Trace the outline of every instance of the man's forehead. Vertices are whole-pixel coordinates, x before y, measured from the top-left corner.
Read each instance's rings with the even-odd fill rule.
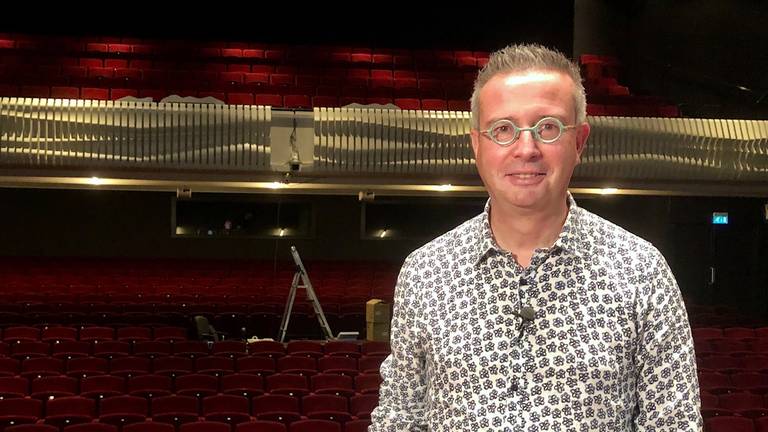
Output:
[[[535,69],[524,71],[503,73],[493,77],[501,81],[506,85],[511,86],[531,84],[539,83],[556,82],[562,80],[564,74],[558,71],[546,70],[539,70]]]
[[[540,69],[526,69],[526,70],[502,72],[493,76],[488,82],[489,83],[492,81],[498,84],[509,87],[543,84],[544,85],[552,83],[571,83],[570,77],[566,74],[558,70]],[[483,87],[488,87],[487,85]]]
[[[499,91],[503,89],[525,88],[529,86],[536,88],[544,94],[571,94],[573,89],[573,83],[569,75],[559,70],[541,69],[526,69],[526,70],[502,72],[493,76],[481,90],[479,100],[479,113],[483,124],[507,117],[507,114],[501,116],[493,115],[485,110],[485,104],[488,98],[495,99],[500,95]],[[551,112],[553,107],[549,106],[546,115],[561,116],[566,113]],[[561,108],[566,109],[566,105]],[[490,120],[487,116],[491,116]]]

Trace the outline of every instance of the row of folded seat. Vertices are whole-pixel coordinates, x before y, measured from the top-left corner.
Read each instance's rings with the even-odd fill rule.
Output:
[[[713,416],[705,419],[704,426],[705,432],[768,432],[768,417],[760,417],[755,419],[736,416]]]
[[[703,357],[705,356],[722,355],[742,356],[764,354],[768,354],[768,337],[746,340],[725,338],[704,340],[694,340],[694,345],[697,356]]]
[[[172,424],[148,420],[143,422],[127,424],[121,428],[113,425],[98,422],[73,424],[60,428],[46,423],[22,424],[8,427],[2,430],[9,432],[116,432],[120,430],[124,432],[366,432],[371,423],[369,420],[354,420],[343,423],[325,420],[307,419],[292,422],[288,425],[277,422],[256,420],[232,425],[226,423],[213,421],[200,421],[182,424],[176,427]]]
[[[768,372],[768,355],[758,355],[748,354],[746,355],[725,355],[697,356],[696,360],[699,372],[723,372],[727,373],[744,372]]]
[[[141,326],[116,328],[103,326],[70,327],[66,326],[45,325],[41,328],[29,326],[14,326],[1,328],[2,341],[6,343],[30,342],[41,341],[58,343],[64,341],[101,341],[116,340],[129,342],[146,341],[163,341],[170,342],[188,340],[188,332],[186,328],[169,326],[157,327]],[[0,354],[5,352],[0,347]]]
[[[743,349],[747,351],[761,350],[763,345],[768,341],[768,336],[762,334],[755,336],[730,336],[705,338],[694,336],[694,342],[702,348],[710,348],[715,351],[719,350],[726,351],[733,351],[732,347],[739,349]]]
[[[112,327],[116,329],[141,327],[154,328],[173,326],[195,329],[198,322],[204,323],[203,317],[215,328],[222,338],[239,340],[260,338],[265,339],[278,336],[282,315],[271,311],[255,312],[246,314],[233,312],[212,314],[201,311],[188,311],[187,313],[171,312],[154,314],[145,312],[127,313],[109,313],[87,314],[65,313],[44,313],[12,314],[0,312],[0,323],[14,327],[31,326],[42,328],[54,326]],[[313,310],[305,312],[297,309],[292,313],[286,336],[289,340],[296,339],[319,339],[324,337],[316,315]],[[324,313],[333,333],[343,331],[348,332],[355,331],[362,336],[366,331],[364,305],[356,306],[350,312],[334,313],[332,308]],[[122,340],[133,341],[146,340],[139,336],[127,336]],[[193,331],[195,338],[197,333]]]
[[[148,304],[94,305],[83,308],[71,308],[63,307],[55,312],[39,312],[32,306],[28,312],[7,312],[0,309],[0,325],[8,327],[113,327],[118,329],[126,327],[164,327],[173,326],[190,327],[196,316],[204,316],[217,328],[234,337],[275,337],[284,309],[284,304],[266,303],[262,304],[212,305],[200,304],[160,305]],[[323,302],[324,313],[333,330],[358,331],[362,334],[365,330],[365,299],[360,299],[355,303],[342,304]],[[318,329],[316,315],[311,305],[303,302],[296,302],[292,310],[291,319],[291,327],[314,328]],[[321,336],[310,333],[301,338],[315,338]],[[144,339],[147,337],[136,333],[136,339]],[[247,330],[245,334],[241,333],[243,328]]]
[[[719,371],[699,371],[698,378],[700,388],[714,394],[725,394],[743,392],[748,392],[763,395],[768,393],[768,369],[761,372],[748,371],[720,372]]]
[[[158,103],[169,96],[205,98],[211,97],[231,105],[256,105],[295,109],[308,109],[316,107],[341,107],[353,104],[370,105],[391,105],[404,110],[438,110],[467,111],[471,108],[467,97],[459,99],[450,99],[439,97],[424,98],[420,97],[364,96],[315,95],[315,88],[305,93],[298,93],[289,89],[285,95],[277,91],[269,92],[259,89],[249,93],[245,88],[234,91],[200,90],[194,87],[162,89],[152,87],[139,89],[118,87],[89,87],[41,85],[23,86],[0,84],[0,96],[35,98],[102,100],[117,100],[128,97],[135,98],[149,98]]]
[[[41,65],[34,71],[29,71],[25,65],[1,65],[0,70],[0,78],[17,78],[24,83],[26,78],[45,78],[54,82],[66,82],[61,79],[69,76],[77,84],[115,84],[129,87],[143,81],[147,84],[153,85],[169,83],[173,81],[188,81],[223,86],[230,84],[253,84],[283,86],[329,85],[346,86],[370,86],[374,88],[442,88],[472,85],[475,76],[475,72],[418,70],[383,68],[337,68],[254,65],[242,64],[220,65],[212,69],[193,68],[189,69],[161,69],[151,65],[137,64],[130,66],[112,62],[106,66],[98,59],[86,59],[77,65],[56,64],[50,65]]]
[[[195,373],[174,376],[154,374],[135,375],[128,378],[116,375],[94,375],[78,378],[61,375],[53,375],[31,378],[19,376],[0,376],[0,399],[21,398],[30,398],[42,400],[68,396],[79,396],[98,399],[124,394],[147,398],[174,395],[192,396],[199,398],[220,394],[227,394],[251,397],[266,394],[277,394],[300,397],[312,394],[327,394],[344,397],[352,397],[358,394],[378,394],[382,378],[378,373],[359,374],[354,377],[334,374],[318,374],[310,377],[294,374],[275,374],[264,377],[258,375],[242,373],[224,374],[220,376]]]
[[[26,54],[46,54],[71,57],[58,61],[64,64],[79,64],[78,57],[89,57],[95,60],[102,59],[106,65],[121,65],[128,61],[137,66],[154,65],[171,66],[174,59],[196,60],[204,64],[246,64],[250,62],[260,64],[304,63],[351,64],[360,66],[375,65],[437,66],[444,67],[455,66],[472,68],[481,67],[487,62],[490,52],[483,50],[417,49],[322,45],[315,46],[233,41],[224,42],[174,41],[139,38],[105,37],[80,38],[68,36],[50,37],[20,34],[0,34],[0,52]],[[217,70],[221,67],[211,67]]]
[[[688,318],[693,328],[711,328],[718,329],[722,331],[727,328],[750,328],[754,329],[761,328],[766,326],[766,321],[764,317],[760,316],[755,316],[743,313],[743,311],[731,311],[724,308],[715,312],[705,310],[696,312],[689,312]]]
[[[176,302],[199,303],[211,302],[219,304],[234,303],[259,303],[266,296],[266,302],[284,301],[293,278],[292,274],[273,278],[266,276],[258,277],[208,278],[204,277],[187,279],[170,277],[165,279],[149,276],[115,277],[100,281],[85,268],[79,276],[63,276],[50,280],[31,277],[27,278],[0,273],[0,303],[20,303],[47,304],[66,303],[70,304],[89,303],[165,303]],[[318,293],[333,296],[355,295],[394,287],[396,275],[371,276],[368,280],[361,279],[349,280],[335,279],[325,281],[309,272],[314,287]],[[11,271],[0,266],[0,272]]]
[[[98,400],[75,396],[51,399],[44,401],[33,399],[0,399],[0,426],[7,426],[9,422],[31,422],[41,420],[52,423],[97,421],[109,424],[122,425],[144,421],[149,418],[155,421],[179,424],[200,420],[219,421],[235,424],[257,419],[289,423],[303,418],[322,419],[343,422],[355,419],[368,419],[378,402],[378,394],[366,394],[348,398],[330,395],[308,395],[300,398],[283,395],[264,395],[251,398],[234,395],[222,395],[208,396],[201,399],[188,396],[162,396],[149,399],[129,395],[115,396]]]
[[[164,90],[167,95],[169,90],[192,89],[201,92],[221,94],[230,93],[245,93],[291,95],[353,97],[391,97],[398,98],[409,97],[447,99],[467,99],[471,93],[473,83],[464,79],[444,81],[436,78],[392,78],[390,70],[390,78],[366,78],[295,76],[288,74],[278,74],[229,72],[221,73],[221,78],[193,81],[191,72],[186,79],[160,78],[149,80],[130,80],[121,78],[95,77],[49,79],[34,85],[26,85],[17,81],[15,85],[20,87],[7,89],[4,91],[16,91],[27,97],[83,98],[87,95],[116,99],[127,96],[139,97],[142,90],[154,92]],[[100,88],[117,90],[122,94],[118,95],[108,91],[106,94],[98,94]],[[603,102],[621,102],[622,98],[602,99]],[[339,81],[334,85],[330,81]],[[82,94],[87,88],[88,94]],[[154,95],[150,93],[141,97]],[[9,93],[3,96],[14,96]]]
[[[52,289],[48,286],[32,282],[4,287],[9,291],[0,291],[0,304],[14,309],[33,307],[42,308],[46,305],[62,304],[69,307],[97,305],[167,304],[172,303],[230,305],[272,303],[284,303],[292,281],[292,276],[290,280],[273,285],[255,283],[243,286],[239,284],[227,285],[211,285],[165,284],[148,293],[133,284],[61,284],[59,293],[39,295],[39,291]],[[386,294],[395,287],[395,280],[386,279],[371,283],[357,283],[353,284],[329,283],[321,285],[312,282],[317,294],[336,303],[350,303],[349,296],[354,302],[368,297],[372,294]],[[97,291],[123,289],[123,294],[112,293],[92,294]],[[237,292],[247,291],[253,293],[248,295]]]
[[[187,314],[197,312],[224,314],[229,313],[245,313],[266,312],[281,313],[285,305],[285,298],[279,298],[269,297],[259,302],[252,300],[248,302],[234,302],[213,298],[202,299],[191,301],[181,298],[166,302],[158,302],[148,301],[144,302],[82,303],[77,304],[73,303],[0,303],[0,312],[9,313],[70,313],[89,314],[108,313],[112,314],[121,313],[160,313],[175,312]],[[360,293],[343,301],[336,295],[326,293],[317,297],[323,302],[323,309],[336,312],[357,311],[363,308],[368,296]],[[307,303],[297,301],[293,308],[306,310],[312,307]]]
[[[120,428],[116,426],[99,422],[74,424],[60,428],[46,423],[24,424],[6,427],[3,431],[12,432],[150,432],[367,432],[368,426],[372,423],[368,420],[354,420],[343,423],[325,420],[307,419],[292,422],[288,425],[278,422],[257,420],[231,425],[223,422],[207,421],[200,421],[182,424],[177,427],[169,423],[149,421],[127,424]]]
[[[285,47],[273,50],[217,46],[208,48],[191,43],[157,59],[151,44],[74,43],[82,48],[74,51],[78,56],[51,53],[35,44],[19,44],[14,39],[5,39],[5,49],[0,49],[6,68],[0,68],[0,95],[30,97],[78,98],[94,100],[115,100],[124,97],[149,97],[156,101],[173,94],[183,96],[214,97],[230,104],[263,105],[300,109],[343,106],[350,104],[393,104],[402,109],[447,110],[469,110],[468,101],[477,70],[488,62],[488,52],[482,52],[480,56],[472,51],[424,50],[415,55],[408,50],[385,50],[376,55],[371,49],[343,49],[339,47]],[[647,116],[678,117],[678,107],[659,98],[643,98],[631,95],[630,89],[618,82],[619,61],[612,57],[585,55],[580,58],[588,94],[599,99],[592,101],[587,111],[592,115]],[[364,94],[345,94],[353,87]],[[415,94],[398,94],[398,90],[414,90]],[[99,46],[100,50],[82,49],[86,46]],[[283,56],[284,51],[293,52],[294,56]],[[30,63],[37,66],[29,71]]]
[[[206,302],[157,303],[153,302],[135,303],[91,303],[77,304],[57,303],[49,304],[27,303],[0,303],[0,312],[10,317],[10,314],[42,314],[51,315],[60,314],[97,315],[138,314],[163,314],[172,313],[186,315],[196,314],[213,315],[267,313],[282,314],[285,306],[284,302],[222,303],[213,302]],[[320,298],[324,311],[337,314],[358,313],[364,311],[367,297],[357,296],[354,301],[340,302],[333,296],[327,295]],[[297,301],[292,309],[296,312],[312,312],[312,307],[309,303]]]
[[[72,293],[48,298],[33,295],[17,293],[0,293],[0,311],[15,312],[50,312],[65,309],[72,312],[83,312],[98,311],[100,307],[112,311],[150,311],[163,310],[171,306],[203,306],[207,305],[217,311],[225,311],[229,308],[236,310],[249,307],[265,305],[284,305],[287,297],[287,290],[275,292],[259,289],[253,290],[259,293],[250,296],[219,294],[186,294],[158,293],[154,294],[138,293],[119,296],[115,295],[98,296]],[[364,302],[370,298],[372,286],[360,286],[330,287],[316,291],[323,303],[331,303],[341,305]],[[380,285],[376,290],[380,294],[387,294],[389,288]],[[196,287],[189,290],[204,291],[209,289],[205,287]],[[104,289],[98,286],[91,286],[90,289],[97,290]],[[31,287],[27,289],[33,290],[38,288]],[[290,282],[284,286],[290,287]],[[394,281],[390,287],[394,288]]]
[[[79,340],[63,338],[59,335],[50,338],[40,339],[41,335],[34,327],[16,327],[5,329],[5,339],[0,344],[0,355],[13,355],[19,345],[26,347],[41,347],[33,351],[39,352],[40,356],[55,355],[62,344],[70,343],[70,347],[84,347],[83,354],[88,355],[102,350],[97,345],[115,347],[114,351],[129,354],[153,353],[164,354],[179,353],[182,345],[185,351],[203,354],[222,354],[234,357],[245,356],[249,354],[277,357],[288,355],[315,357],[330,355],[356,358],[367,355],[387,355],[390,350],[389,343],[381,341],[341,341],[337,340],[324,342],[303,340],[295,340],[285,343],[269,340],[261,340],[249,343],[237,340],[211,341],[190,340],[186,339],[186,329],[175,327],[166,327],[155,328],[155,340],[143,339],[126,333],[122,339],[115,339],[114,329],[107,327],[86,327],[80,330]],[[163,330],[163,336],[158,337],[158,330]],[[136,346],[146,348],[135,351]],[[136,327],[136,329],[148,330],[148,328]],[[166,337],[165,329],[169,329]]]
[[[190,353],[182,353],[182,355],[162,355],[153,357],[123,356],[111,355],[107,357],[75,356],[66,358],[46,357],[34,357],[21,360],[9,357],[0,357],[0,376],[21,376],[29,378],[64,374],[75,377],[109,374],[130,377],[136,375],[152,373],[173,376],[194,373],[211,374],[216,376],[237,373],[247,373],[265,376],[278,373],[287,373],[311,376],[318,374],[338,374],[350,376],[368,373],[378,373],[381,363],[385,360],[385,356],[365,356],[360,358],[344,357],[330,355],[318,358],[299,356],[286,356],[275,359],[262,356],[248,356],[233,358],[221,356],[183,356]]]
[[[466,110],[472,85],[477,69],[487,62],[488,52],[479,57],[471,51],[424,51],[415,57],[403,50],[393,53],[351,52],[328,47],[326,56],[318,56],[324,47],[313,47],[294,59],[276,54],[284,51],[232,48],[215,48],[216,52],[228,52],[223,58],[211,52],[201,57],[198,49],[187,50],[192,44],[176,49],[173,54],[155,58],[146,52],[134,53],[132,47],[145,45],[125,44],[115,45],[130,51],[82,51],[78,57],[49,52],[36,45],[32,48],[20,48],[14,40],[8,38],[5,50],[0,48],[4,66],[0,68],[0,96],[72,98],[99,100],[115,100],[124,97],[150,97],[157,102],[169,95],[204,97],[211,96],[231,104],[266,105],[277,107],[300,108],[344,106],[352,103],[369,104],[393,104],[403,109],[445,110]],[[91,42],[80,46],[102,46]],[[400,89],[412,92],[399,94]]]
[[[65,304],[114,303],[206,303],[223,304],[284,303],[294,274],[293,263],[278,262],[276,271],[272,262],[236,260],[197,260],[193,262],[176,260],[139,260],[44,258],[10,258],[0,263],[0,303]],[[380,262],[336,262],[314,261],[305,263],[314,287],[323,300],[325,296],[337,297],[344,303],[350,295],[356,298],[382,295],[379,291],[391,290],[394,286],[399,265]]]
[[[750,392],[737,392],[718,394],[714,394],[704,389],[701,393],[701,408],[703,417],[710,417],[728,415],[734,415],[752,418],[764,417],[768,417],[768,396],[763,394],[758,394]]]
[[[122,412],[121,408],[113,408],[113,403],[107,404],[107,412],[97,416],[86,401],[75,398],[59,399],[50,408],[45,415],[40,414],[34,405],[17,403],[22,412],[0,417],[0,422],[8,424],[0,430],[12,432],[117,432],[118,430],[140,432],[329,432],[365,432],[371,421],[367,418],[360,419],[341,412],[342,420],[337,420],[331,411],[322,412],[318,411],[312,412],[308,415],[300,415],[295,420],[292,412],[284,421],[262,420],[244,413],[220,411],[201,416],[194,416],[191,411],[169,411],[175,409],[184,408],[183,401],[167,400],[158,405],[159,413],[149,416],[130,411]],[[113,402],[137,405],[137,401],[121,400]],[[280,413],[269,413],[265,418],[277,417]]]
[[[692,335],[695,340],[707,340],[728,338],[729,339],[743,339],[768,338],[768,327],[759,327],[755,328],[743,327],[727,327],[723,328],[713,327],[695,327],[691,329]]]

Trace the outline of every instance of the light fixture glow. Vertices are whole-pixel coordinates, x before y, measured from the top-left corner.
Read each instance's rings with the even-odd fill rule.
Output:
[[[283,228],[280,228],[279,231],[279,236],[282,237],[285,235],[285,231],[287,231]]]
[[[285,183],[279,182],[271,182],[266,185],[267,188],[272,189],[281,189],[286,187]]]
[[[388,230],[386,229],[382,229],[379,235],[380,238],[383,238],[387,236],[388,232]]]
[[[91,177],[88,181],[89,184],[94,185],[99,185],[103,184],[103,179],[93,176],[95,177]]]
[[[619,191],[618,190],[617,188],[601,188],[603,189],[599,189],[598,193],[602,195],[608,195],[615,194]]]
[[[452,190],[453,186],[450,184],[441,184],[443,185],[436,186],[436,190],[443,192]]]

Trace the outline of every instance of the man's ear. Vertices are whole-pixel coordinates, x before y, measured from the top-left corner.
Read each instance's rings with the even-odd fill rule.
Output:
[[[475,159],[477,159],[477,155],[479,143],[480,135],[478,130],[473,128],[470,131],[471,143],[475,157]]]
[[[581,156],[586,147],[588,138],[590,133],[591,129],[590,125],[585,122],[576,127],[576,145],[577,159],[577,163],[580,163]]]

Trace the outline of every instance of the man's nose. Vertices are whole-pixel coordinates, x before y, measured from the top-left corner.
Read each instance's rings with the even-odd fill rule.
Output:
[[[525,158],[531,158],[540,155],[539,144],[532,130],[521,130],[517,139],[513,144],[513,151],[516,157]]]

